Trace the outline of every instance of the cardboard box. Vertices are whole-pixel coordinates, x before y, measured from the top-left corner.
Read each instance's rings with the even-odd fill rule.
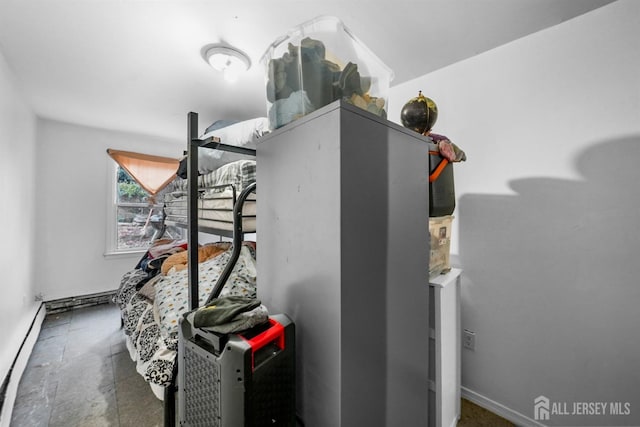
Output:
[[[450,263],[450,251],[451,231],[453,216],[449,215],[438,217],[429,217],[429,229],[431,237],[430,257],[429,268],[429,274],[430,278],[442,274],[446,273],[451,270]]]

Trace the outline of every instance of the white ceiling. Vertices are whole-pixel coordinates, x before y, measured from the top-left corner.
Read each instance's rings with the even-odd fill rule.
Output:
[[[0,47],[28,102],[38,116],[67,122],[166,137],[182,144],[186,137],[186,112],[200,112],[202,127],[217,119],[245,119],[266,115],[264,72],[259,60],[270,44],[294,26],[320,15],[335,15],[396,74],[392,86],[554,25],[609,3],[614,0],[338,0],[249,0],[222,1],[160,0],[0,0]],[[200,51],[205,44],[227,42],[245,51],[254,63],[249,72],[233,85],[226,84],[202,59]]]

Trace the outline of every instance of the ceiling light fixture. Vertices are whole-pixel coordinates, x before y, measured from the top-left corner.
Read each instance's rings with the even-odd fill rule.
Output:
[[[246,71],[250,68],[251,64],[250,58],[243,52],[238,49],[227,45],[216,44],[203,47],[203,58],[215,69],[223,73],[223,76],[226,81],[232,82],[236,81],[241,73]]]

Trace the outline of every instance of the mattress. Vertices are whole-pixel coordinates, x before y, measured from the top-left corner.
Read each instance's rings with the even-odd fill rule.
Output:
[[[210,190],[205,191],[197,202],[198,212],[198,225],[208,227],[229,231],[233,230],[233,209],[236,198],[238,194],[231,188],[227,188],[221,192]],[[181,223],[186,223],[188,210],[187,205],[188,198],[186,192],[182,191],[166,194],[164,212],[165,210],[166,220]],[[242,211],[243,218],[242,223],[244,232],[255,232],[256,226],[256,194],[250,194],[244,204]]]

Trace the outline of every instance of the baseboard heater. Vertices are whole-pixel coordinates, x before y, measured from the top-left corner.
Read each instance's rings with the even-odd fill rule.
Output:
[[[45,301],[46,310],[48,314],[53,313],[62,312],[75,309],[97,305],[109,303],[112,301],[112,297],[117,292],[114,290],[110,291],[79,296],[65,298],[48,301]]]
[[[44,305],[40,304],[25,336],[19,348],[5,377],[0,385],[0,415],[4,414],[3,413],[5,400],[10,380],[19,357],[30,334],[32,330],[40,312],[43,306]]]

